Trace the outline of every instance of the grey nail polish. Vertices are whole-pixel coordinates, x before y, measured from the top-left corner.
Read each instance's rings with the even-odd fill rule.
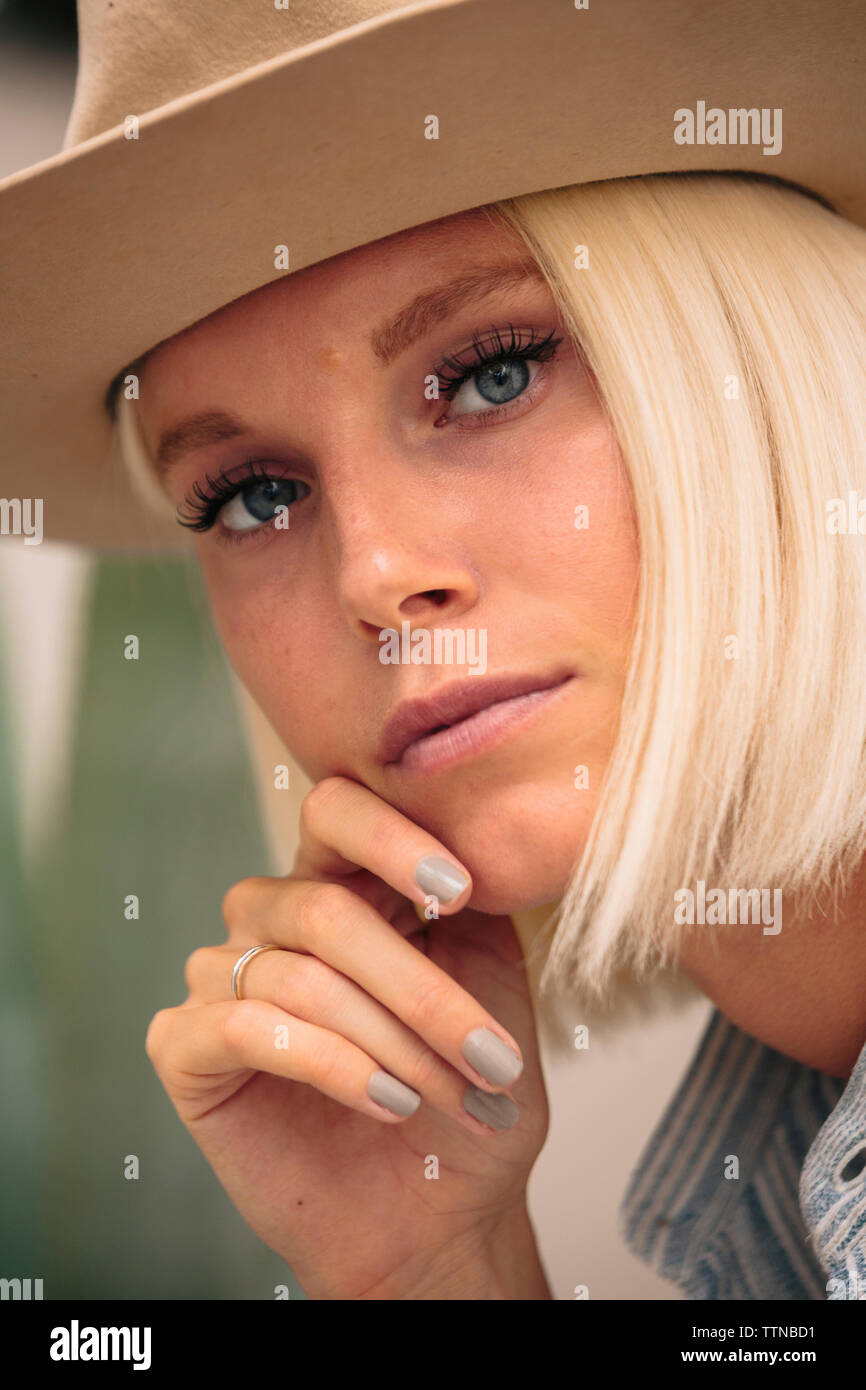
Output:
[[[510,1047],[488,1028],[479,1028],[470,1033],[463,1044],[462,1053],[467,1062],[482,1076],[492,1084],[507,1086],[513,1082],[523,1071],[523,1063]]]
[[[367,1092],[370,1099],[396,1114],[403,1116],[411,1116],[417,1109],[421,1100],[420,1095],[384,1070],[379,1070],[372,1075],[368,1083]]]
[[[474,1085],[470,1085],[465,1092],[463,1103],[466,1110],[477,1119],[495,1129],[500,1130],[512,1127],[519,1117],[519,1108],[509,1097],[503,1094],[492,1095],[484,1092]]]
[[[424,892],[435,896],[443,903],[449,903],[456,899],[467,886],[470,880],[450,862],[440,856],[431,854],[423,857],[418,861],[415,871],[415,880]]]

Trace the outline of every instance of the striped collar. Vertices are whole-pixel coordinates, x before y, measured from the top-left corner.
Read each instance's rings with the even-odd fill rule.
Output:
[[[715,1010],[684,1079],[651,1136],[632,1175],[620,1208],[620,1230],[630,1250],[695,1299],[866,1299],[866,1045],[847,1083],[792,1060],[749,1036]]]

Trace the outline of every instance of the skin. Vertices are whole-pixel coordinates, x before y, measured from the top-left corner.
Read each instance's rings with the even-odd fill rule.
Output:
[[[217,627],[235,670],[316,786],[302,808],[301,843],[291,876],[242,880],[223,903],[229,940],[189,958],[186,1003],[154,1016],[147,1051],[183,1120],[251,1227],[283,1255],[310,1296],[328,1298],[549,1298],[524,1203],[526,1181],[546,1136],[548,1115],[522,950],[508,913],[557,900],[583,847],[617,732],[634,612],[640,554],[627,474],[590,374],[571,351],[548,287],[531,276],[472,305],[464,300],[387,366],[375,355],[369,336],[416,295],[467,269],[510,262],[525,252],[519,240],[475,211],[406,232],[293,274],[222,309],[150,353],[141,371],[140,419],[152,456],[164,431],[201,409],[228,409],[249,423],[246,435],[182,455],[163,482],[178,507],[207,473],[242,477],[248,456],[301,486],[286,530],[269,524],[220,540],[220,524],[194,541]],[[438,770],[422,771],[381,760],[383,722],[401,700],[460,682],[467,670],[379,662],[380,632],[406,621],[417,627],[486,630],[488,671],[573,677],[535,718],[492,746]],[[814,1000],[843,971],[841,951],[825,940],[805,965],[796,921],[770,943],[742,928],[731,953],[713,953],[704,934],[684,933],[682,964],[705,992],[757,1037],[844,1065],[866,1030],[858,999],[816,1038],[777,998],[780,977]],[[555,357],[496,415],[472,382],[451,399],[425,400],[424,383],[448,354],[473,364],[472,335],[510,326],[565,338]],[[520,1107],[520,1122],[498,1133],[468,1116],[462,1104],[468,1082],[493,1095],[506,1089],[481,1078],[461,1055],[462,1039],[485,1026],[521,1053],[524,1071],[506,1092]],[[415,909],[426,900],[413,875],[418,859],[431,851],[462,867],[471,882],[422,933]],[[366,1098],[366,1079],[383,1067],[422,1097],[416,1114],[400,1120]],[[259,941],[281,946],[249,962],[242,1001],[232,1001],[228,978],[240,952]],[[589,790],[574,792],[575,765],[589,768]],[[287,1022],[290,1045],[277,1050],[273,1030]],[[590,509],[587,531],[572,524],[579,503]],[[423,1179],[430,1154],[438,1156],[439,1181]],[[222,517],[244,514],[236,500]]]
[[[782,929],[778,936],[764,936],[759,926],[737,924],[724,927],[722,935],[697,926],[683,929],[678,964],[728,1018],[750,1035],[804,1064],[847,1081],[866,1040],[866,934],[862,929],[866,911],[866,873],[861,863],[835,909],[826,893],[810,921],[807,905],[783,894]]]
[[[496,914],[556,899],[589,827],[596,793],[575,795],[572,768],[584,762],[595,789],[610,753],[621,699],[639,560],[627,478],[590,378],[561,348],[535,404],[478,428],[483,401],[464,386],[459,420],[434,428],[449,403],[424,400],[423,381],[447,353],[467,357],[474,330],[494,325],[564,332],[547,286],[528,279],[519,291],[451,315],[386,370],[372,354],[368,334],[418,293],[472,264],[508,261],[521,246],[514,237],[493,234],[486,217],[475,212],[361,248],[266,287],[216,314],[152,355],[142,375],[142,415],[151,451],[164,427],[208,405],[233,410],[256,425],[251,436],[190,455],[167,480],[175,504],[206,474],[236,466],[250,453],[274,459],[315,491],[298,503],[290,527],[224,546],[211,533],[195,540],[216,623],[233,667],[313,781],[337,774],[357,779],[452,846],[476,882],[475,908]],[[487,672],[576,672],[582,677],[534,733],[502,745],[498,753],[430,776],[381,765],[377,749],[385,718],[400,700],[458,681],[466,670],[381,664],[379,632],[407,620],[415,626],[487,630]],[[574,508],[589,506],[590,529],[575,531]]]

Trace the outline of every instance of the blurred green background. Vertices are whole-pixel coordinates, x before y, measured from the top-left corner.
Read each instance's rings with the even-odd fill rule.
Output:
[[[220,901],[232,881],[270,870],[253,777],[225,656],[212,627],[198,570],[187,562],[120,559],[96,561],[64,803],[52,832],[28,873],[22,859],[15,791],[15,749],[6,678],[13,653],[0,651],[0,893],[0,1071],[2,1087],[0,1276],[44,1279],[44,1298],[187,1299],[273,1299],[275,1286],[288,1283],[291,1297],[304,1297],[286,1265],[248,1229],[177,1116],[143,1049],[148,1023],[157,1010],[184,1000],[183,962],[195,947],[224,940]],[[139,920],[126,920],[123,903],[130,893],[140,899]],[[139,637],[140,659],[124,659],[126,635]],[[140,1160],[137,1181],[123,1175],[128,1154]]]
[[[288,1284],[292,1297],[303,1297],[285,1264],[246,1227],[175,1112],[143,1049],[152,1014],[185,998],[183,963],[194,947],[225,939],[219,904],[229,883],[253,873],[271,872],[242,728],[224,654],[213,631],[197,568],[187,560],[103,558],[92,561],[79,668],[71,692],[53,681],[65,668],[64,635],[74,631],[82,557],[66,547],[21,548],[17,537],[0,538],[0,621],[0,650],[0,1278],[42,1278],[45,1299],[273,1299],[275,1285]],[[77,53],[76,0],[0,0],[0,178],[47,158],[60,149],[74,94]],[[42,807],[33,748],[22,749],[22,732],[45,740],[34,752],[49,763],[56,758],[38,693],[59,713],[70,693],[75,704],[56,788]],[[37,803],[49,813],[33,854],[24,801]],[[140,660],[124,660],[122,639],[131,632],[140,637]],[[123,899],[134,892],[141,899],[139,920],[126,920]],[[123,1176],[127,1154],[139,1159],[139,1180]],[[26,702],[15,723],[16,700],[24,688]]]

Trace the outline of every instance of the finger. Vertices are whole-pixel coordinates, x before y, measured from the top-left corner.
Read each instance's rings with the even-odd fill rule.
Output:
[[[300,817],[300,842],[292,874],[300,879],[324,879],[345,875],[362,866],[418,905],[432,902],[444,912],[455,912],[465,905],[472,891],[471,875],[443,844],[365,786],[344,777],[330,777],[319,782],[302,802]]]
[[[454,1069],[382,1005],[351,980],[316,957],[281,949],[256,955],[244,969],[243,988],[244,999],[255,998],[274,1004],[289,1015],[342,1035],[376,1060],[382,1068],[418,1094],[424,1103],[473,1132],[488,1132],[488,1125],[479,1125],[476,1111],[494,1118],[489,1127],[494,1133],[515,1123],[519,1112],[510,1097],[479,1096],[479,1088]],[[215,1001],[226,998],[235,949],[220,947],[196,951],[187,963],[191,988],[198,1000]]]
[[[486,1090],[504,1089],[517,1079],[524,1064],[515,1038],[446,972],[401,936],[374,909],[343,885],[263,877],[239,882],[227,893],[224,905],[233,947],[245,941],[274,943],[285,948],[311,954],[353,980],[466,1077]],[[236,915],[238,926],[230,925]]]
[[[202,1118],[191,1114],[190,1080],[199,1076],[204,1084],[203,1097],[212,1093],[215,1075],[249,1068],[250,1072],[263,1072],[312,1086],[330,1098],[382,1122],[398,1124],[415,1112],[421,1097],[397,1079],[389,1076],[377,1062],[352,1042],[331,1031],[295,1017],[271,1003],[256,998],[161,1011],[152,1021],[148,1034],[147,1053],[169,1095],[177,1105],[182,1096],[184,1118]],[[371,1097],[371,1091],[387,1104],[381,1105]]]

